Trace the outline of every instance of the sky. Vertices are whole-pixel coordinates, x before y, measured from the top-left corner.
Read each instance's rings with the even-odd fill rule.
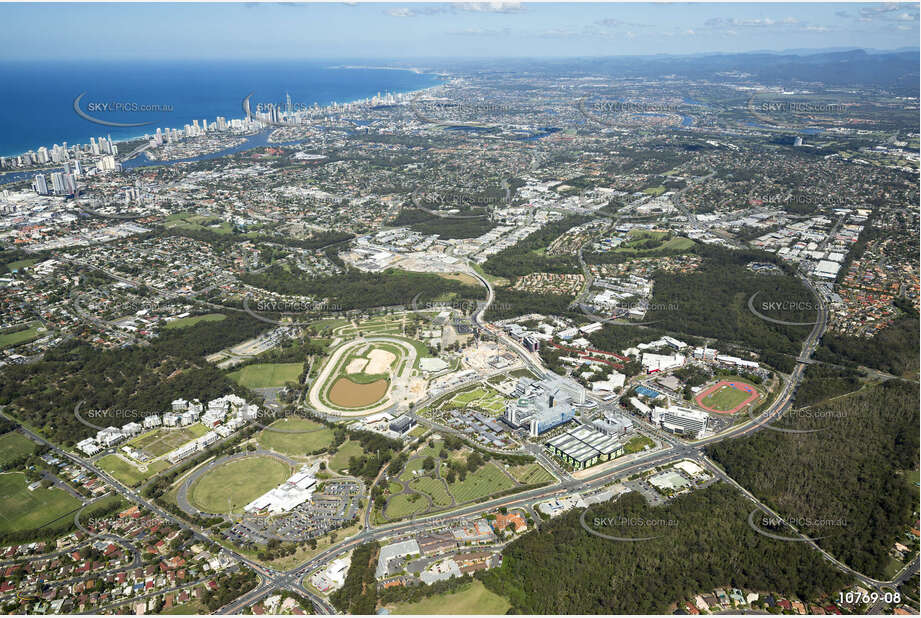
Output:
[[[917,48],[919,39],[919,4],[793,3],[654,4],[458,3],[430,4],[402,3],[343,3],[311,4],[250,2],[237,4],[211,3],[165,4],[0,4],[0,61],[34,60],[251,59],[381,59],[505,57],[553,57],[675,54],[853,47],[876,49]]]

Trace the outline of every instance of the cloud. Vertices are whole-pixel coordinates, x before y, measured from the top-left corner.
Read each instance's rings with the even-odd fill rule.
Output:
[[[842,11],[837,11],[835,12],[835,16],[842,18],[850,18],[851,14],[846,11],[840,10]]]
[[[412,10],[407,8],[394,8],[392,9],[388,9],[385,13],[391,16],[396,17],[412,17],[417,14]]]
[[[520,13],[525,10],[520,2],[507,2],[497,1],[495,2],[472,2],[456,3],[451,6],[456,10],[466,12],[491,13]]]
[[[631,27],[640,27],[644,28],[648,27],[652,27],[652,24],[639,23],[626,21],[615,18],[606,18],[595,22],[596,25],[602,26],[608,28]]]
[[[897,3],[887,3],[885,4],[861,7],[860,11],[861,17],[870,18],[900,10],[900,5]]]
[[[426,15],[434,15],[452,13],[472,12],[477,13],[494,13],[507,14],[520,13],[525,10],[519,2],[470,2],[468,3],[456,3],[449,5],[426,6],[416,5],[411,8],[405,7],[388,9],[383,13],[395,17],[414,17]]]
[[[460,31],[449,32],[446,34],[453,36],[487,37],[506,37],[511,34],[511,30],[508,28],[494,29],[496,28],[468,28]]]

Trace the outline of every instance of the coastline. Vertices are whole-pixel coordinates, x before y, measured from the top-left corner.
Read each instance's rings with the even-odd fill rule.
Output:
[[[407,71],[419,75],[431,75],[442,83],[405,90],[392,90],[387,92],[406,95],[425,91],[429,89],[444,85],[448,74],[442,73],[426,72],[420,69],[395,67],[349,65],[329,67],[330,69],[345,70],[388,70]],[[113,139],[113,143],[117,145],[137,140],[151,134],[150,127],[145,127],[149,129],[127,137],[123,136],[117,139]],[[47,173],[49,170],[20,170],[12,169],[10,170],[0,171],[0,184],[9,184],[3,182],[3,178],[6,174],[15,173]],[[15,153],[0,155],[6,158],[14,158],[30,151],[35,152],[39,148],[43,146],[50,149],[50,145],[41,144]],[[338,103],[352,104],[367,100],[371,97],[365,97],[355,98]],[[98,137],[99,136],[89,133],[85,141],[74,143],[87,144],[90,137]],[[323,110],[329,109],[333,103],[328,103],[321,106]],[[159,128],[180,130],[180,127],[164,127]],[[244,118],[241,108],[241,115],[233,118]],[[60,168],[56,167],[52,172]]]
[[[50,168],[28,170],[14,170],[0,171],[0,186],[11,184],[28,180],[36,174],[46,174],[61,170],[63,166],[54,166]],[[414,89],[396,92],[394,94],[410,95],[427,91],[445,85],[445,80],[440,83]],[[145,134],[149,135],[150,131],[135,136],[114,140],[114,144],[119,145],[138,140],[143,138]],[[169,165],[184,162],[184,159],[170,161],[151,161],[151,165]],[[123,163],[133,160],[145,153],[141,152],[128,159],[118,159]],[[355,103],[368,100],[368,96],[348,101],[344,103]],[[331,108],[333,104],[326,104],[320,108],[324,110]],[[25,177],[6,179],[14,175],[25,175]],[[439,79],[445,79],[439,75]],[[19,156],[17,155],[5,155],[9,156]]]

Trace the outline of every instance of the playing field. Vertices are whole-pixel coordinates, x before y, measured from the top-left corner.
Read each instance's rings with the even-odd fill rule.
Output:
[[[695,400],[699,406],[711,412],[727,414],[735,413],[748,404],[760,397],[758,390],[752,385],[746,382],[738,380],[722,380],[697,396]]]
[[[197,508],[208,513],[225,513],[229,510],[239,512],[243,507],[256,498],[279,485],[289,477],[291,473],[289,466],[281,461],[270,457],[253,456],[235,460],[222,464],[210,470],[197,480],[189,492],[189,501]]]
[[[482,614],[504,615],[511,605],[502,597],[490,591],[477,579],[457,591],[448,594],[434,595],[414,603],[399,603],[393,606],[391,613],[395,615],[418,615],[422,614],[439,615],[459,615]]]
[[[35,450],[36,444],[19,432],[10,432],[0,436],[0,466],[5,466],[10,462],[30,454]]]
[[[69,494],[56,488],[28,490],[25,474],[17,472],[0,474],[0,532],[12,532],[37,529],[72,515],[74,511],[81,507],[81,502]]]
[[[290,417],[277,420],[259,434],[258,442],[265,449],[291,456],[303,456],[328,447],[333,443],[333,430],[317,422],[300,418]]]
[[[164,327],[164,329],[175,329],[189,327],[199,323],[200,322],[207,322],[220,321],[226,318],[225,314],[215,313],[207,314],[182,318],[169,322]]]
[[[9,332],[0,334],[0,349],[6,348],[28,342],[38,338],[39,334],[37,325],[22,330]]]
[[[207,428],[198,423],[184,427],[170,428],[159,428],[139,436],[128,443],[135,448],[143,451],[152,457],[158,457],[175,449],[207,433]]]
[[[247,388],[259,388],[282,387],[288,382],[297,382],[303,370],[303,363],[277,363],[275,364],[256,364],[247,366],[228,374],[228,378],[240,385]]]
[[[359,442],[348,440],[340,446],[337,451],[330,460],[329,467],[333,470],[341,473],[348,468],[350,457],[359,457],[364,452]]]

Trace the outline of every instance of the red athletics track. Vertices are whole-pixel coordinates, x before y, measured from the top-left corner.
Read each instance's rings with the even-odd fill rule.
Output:
[[[697,396],[695,400],[698,406],[709,412],[720,414],[734,414],[759,397],[758,392],[748,383],[722,380],[716,384]],[[724,386],[730,386],[742,391],[751,393],[751,396],[731,410],[727,411],[718,410],[705,406],[702,402],[703,399]]]

